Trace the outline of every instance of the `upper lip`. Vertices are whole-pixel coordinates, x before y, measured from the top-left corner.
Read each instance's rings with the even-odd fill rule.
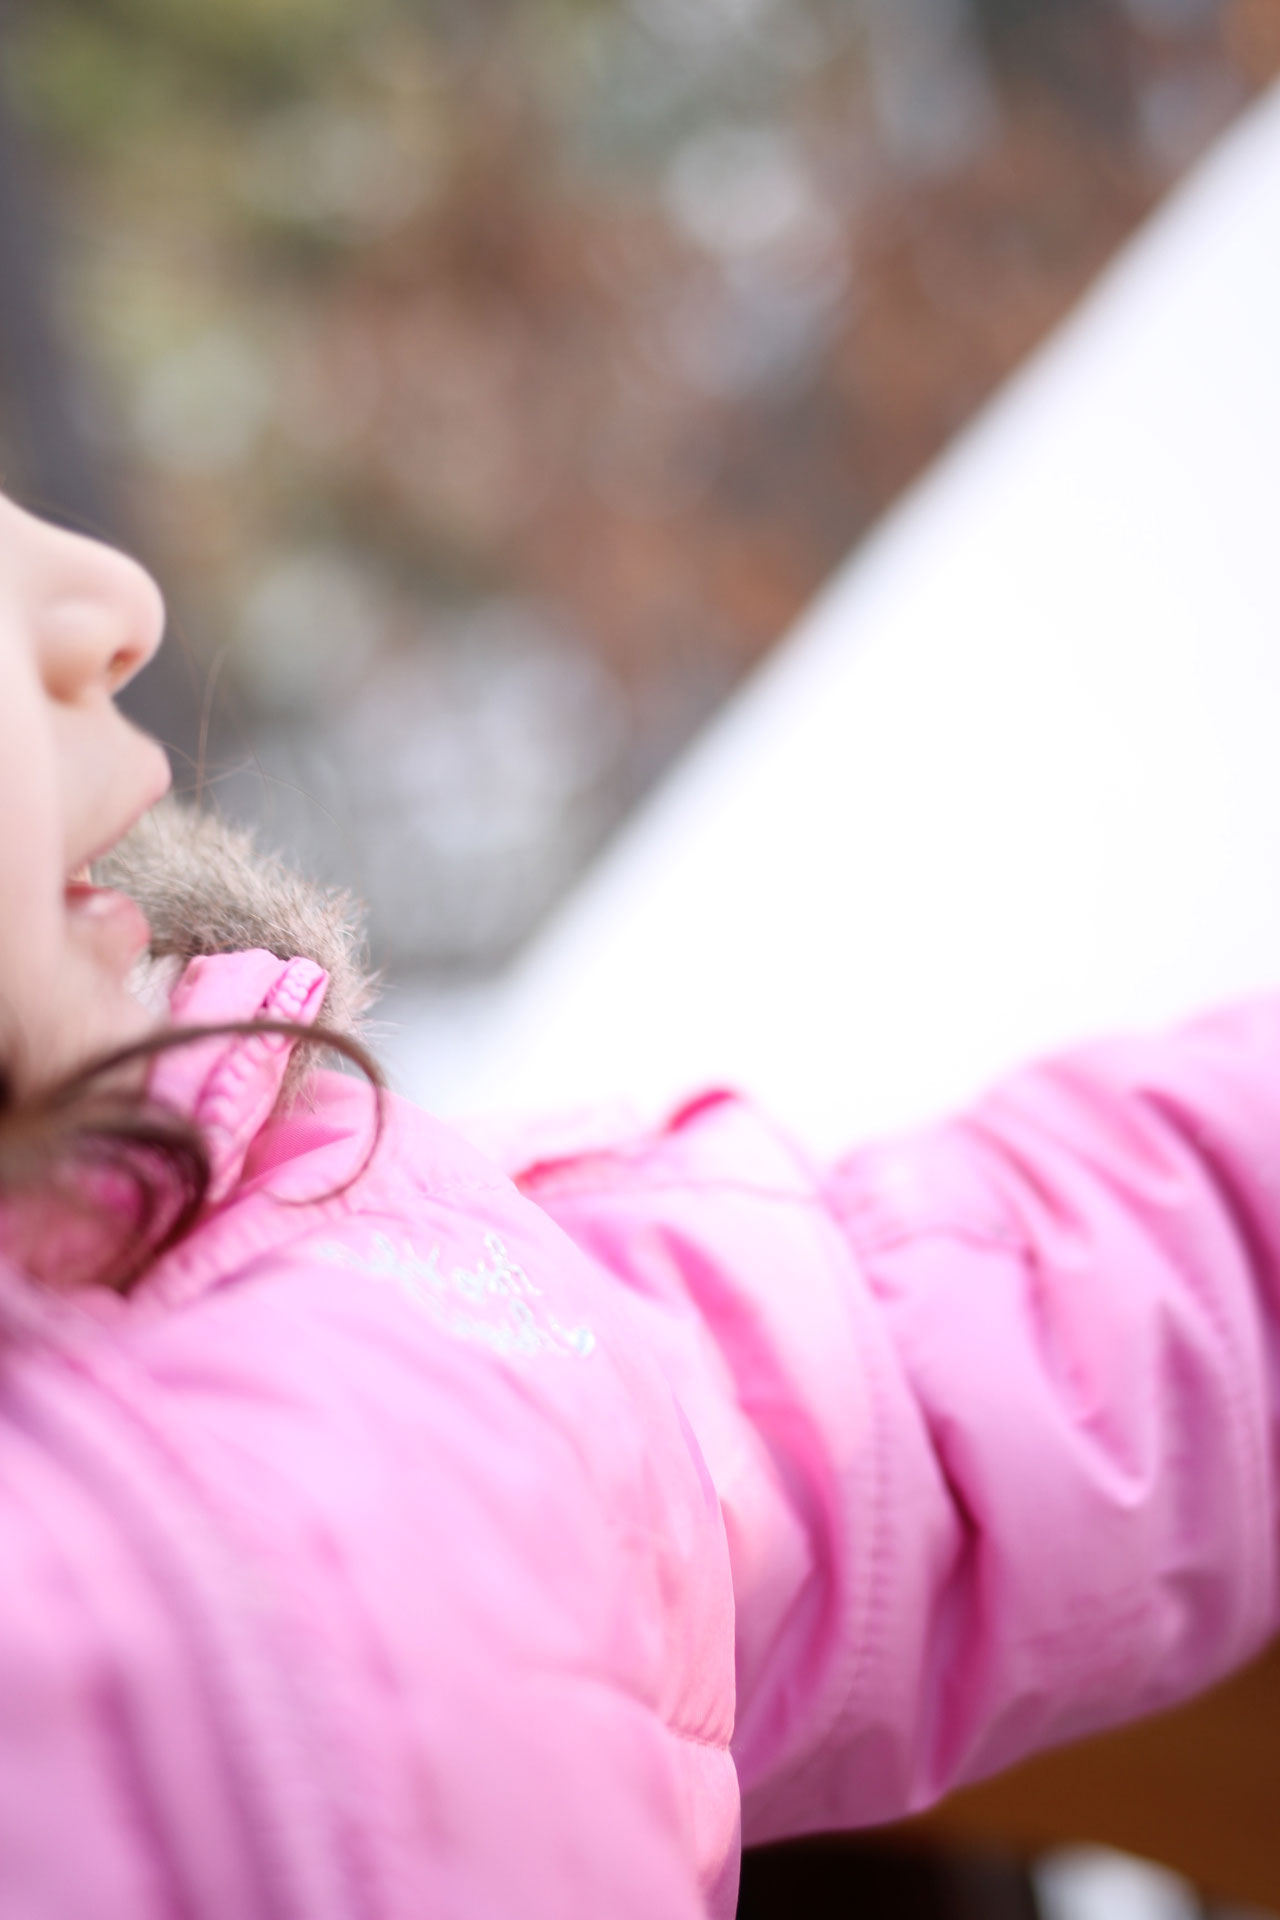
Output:
[[[131,821],[129,825],[100,845],[97,849],[75,863],[68,872],[67,884],[80,883],[91,884],[91,867],[110,854],[131,829],[135,822]]]
[[[68,870],[67,885],[79,882],[89,883],[89,869],[112,852],[150,810],[162,795],[156,795],[149,799],[130,816],[124,825],[116,830],[93,850],[75,861]]]

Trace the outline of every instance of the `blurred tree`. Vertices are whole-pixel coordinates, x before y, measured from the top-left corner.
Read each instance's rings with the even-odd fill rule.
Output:
[[[218,690],[211,758],[250,813],[306,788],[319,854],[337,848],[348,880],[369,891],[385,844],[389,899],[406,873],[435,873],[411,959],[491,959],[798,607],[865,527],[1066,308],[1166,182],[1195,155],[1271,59],[1275,0],[364,0],[2,0],[10,140],[27,139],[0,213],[0,351],[10,362],[11,437],[56,466],[39,486],[145,546]],[[394,755],[366,747],[388,704],[414,724]],[[56,246],[38,212],[29,152],[39,153],[57,213]],[[574,741],[545,719],[578,686]],[[69,358],[103,404],[89,433]],[[180,732],[176,694],[158,725]]]
[[[25,131],[14,122],[8,88],[0,85],[0,370],[4,426],[28,497],[52,516],[109,533],[114,529],[109,494],[83,430],[84,404],[76,374],[56,322],[52,285],[48,211],[35,155]],[[0,51],[6,26],[4,9],[0,6]]]
[[[1122,0],[970,0],[994,59],[1006,70],[1024,73],[1113,141],[1122,141],[1132,128],[1134,73],[1132,42]]]
[[[118,544],[133,545],[118,493],[88,425],[91,403],[81,369],[62,334],[54,291],[51,211],[36,145],[13,115],[5,56],[12,21],[8,0],[0,0],[0,418],[17,469],[8,484],[18,486],[25,504],[56,521]],[[183,756],[196,750],[198,725],[191,672],[176,649],[170,649],[125,696],[125,703],[142,723]]]
[[[1256,87],[1266,85],[1280,73],[1280,0],[1229,0],[1226,18],[1226,39],[1232,57],[1245,80]]]

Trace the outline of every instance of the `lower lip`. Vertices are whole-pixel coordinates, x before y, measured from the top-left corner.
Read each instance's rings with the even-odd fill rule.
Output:
[[[151,928],[137,903],[123,893],[73,881],[65,890],[66,907],[72,922],[105,954],[130,964],[145,950],[151,939]]]

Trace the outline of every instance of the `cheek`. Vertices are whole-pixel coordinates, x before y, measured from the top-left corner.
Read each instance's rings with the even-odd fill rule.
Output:
[[[35,1058],[51,1038],[50,1018],[60,998],[68,961],[64,908],[63,825],[47,717],[26,676],[16,670],[0,649],[0,1030],[6,1055],[19,1043]]]
[[[91,838],[98,820],[108,828],[119,808],[101,762],[116,733],[105,723],[63,737],[68,722],[52,711],[31,664],[0,613],[0,1061],[24,1087],[54,1078],[87,1056],[139,1037],[149,1023],[125,987],[128,971],[147,938],[145,923],[129,902],[76,905],[67,892],[68,829],[75,826],[77,842]],[[135,768],[126,750],[113,756],[129,775]],[[119,807],[134,803],[131,787]]]
[[[36,974],[50,963],[60,943],[64,876],[62,872],[63,837],[59,802],[41,717],[8,704],[0,690],[0,801],[0,993],[11,993],[15,979],[30,970]]]

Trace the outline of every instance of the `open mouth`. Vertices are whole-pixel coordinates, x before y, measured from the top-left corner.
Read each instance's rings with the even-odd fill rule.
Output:
[[[70,871],[64,886],[65,908],[72,922],[81,929],[82,936],[119,962],[130,964],[150,945],[151,929],[141,909],[132,898],[117,889],[95,885],[92,875],[93,860],[85,860]],[[114,837],[94,859],[103,857],[117,841]]]

